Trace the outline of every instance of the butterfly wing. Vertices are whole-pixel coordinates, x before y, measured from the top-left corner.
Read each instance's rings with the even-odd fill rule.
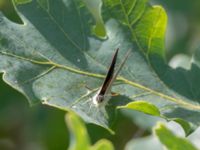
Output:
[[[112,79],[114,75],[115,66],[116,62],[119,49],[120,48],[116,49],[116,50],[113,56],[112,61],[107,74],[102,86],[99,92],[100,93],[98,94],[103,96],[106,92],[111,83]]]

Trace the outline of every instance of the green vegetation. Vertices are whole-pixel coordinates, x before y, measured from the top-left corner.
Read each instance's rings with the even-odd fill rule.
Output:
[[[168,18],[165,9],[160,5],[153,5],[147,0],[70,0],[63,1],[45,0],[0,0],[0,51],[0,72],[3,80],[0,86],[2,101],[0,113],[2,118],[0,122],[6,122],[4,113],[10,113],[7,108],[21,109],[23,107],[30,112],[22,115],[27,122],[25,134],[33,135],[35,145],[42,149],[47,147],[51,150],[55,149],[86,150],[93,150],[132,149],[147,149],[149,144],[156,145],[158,149],[163,146],[170,150],[197,149],[187,137],[199,127],[200,104],[200,77],[199,53],[198,49],[190,55],[189,69],[181,68],[172,68],[167,62],[173,54],[167,54],[165,43],[167,22]],[[131,53],[112,87],[112,97],[105,106],[96,107],[93,103],[91,98],[95,95],[102,84],[108,69],[113,53],[119,47],[119,54],[117,60],[117,65],[121,63],[127,51],[131,49]],[[8,146],[20,149],[31,149],[30,139],[22,140],[21,147],[10,139],[4,138],[4,124],[0,136],[0,149]],[[169,130],[167,121],[176,122],[180,130],[184,131],[185,137],[180,137]],[[32,107],[25,106],[19,102],[19,106],[14,106],[25,97]],[[69,138],[64,122],[64,113],[69,133]],[[152,127],[155,133],[145,139],[143,136],[151,134]],[[141,138],[131,142],[132,136]],[[145,124],[148,128],[139,128]],[[43,129],[42,137],[38,136]],[[49,141],[43,140],[45,135]],[[44,116],[40,118],[40,111]],[[157,123],[158,119],[164,123]],[[136,117],[143,121],[137,121]],[[59,123],[54,126],[55,121]],[[138,144],[143,142],[147,144]],[[34,134],[33,130],[37,130]]]

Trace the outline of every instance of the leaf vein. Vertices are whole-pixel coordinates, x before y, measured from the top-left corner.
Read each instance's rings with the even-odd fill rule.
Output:
[[[176,103],[179,104],[179,105],[189,109],[193,109],[200,110],[200,106],[196,104],[189,103],[181,99],[178,99],[167,95],[159,92],[155,90],[153,90],[140,84],[129,80],[123,77],[117,77],[117,80],[120,81],[121,81],[132,86],[143,90],[151,93],[160,97],[166,98],[165,99]],[[0,51],[1,54],[5,55],[19,59],[32,62],[33,63],[43,65],[51,65],[60,68],[76,73],[89,76],[91,77],[100,78],[105,78],[105,76],[100,74],[98,74],[87,72],[73,68],[63,65],[55,63],[51,61],[46,62],[40,61],[35,60],[31,59],[24,58],[24,57],[13,54]]]

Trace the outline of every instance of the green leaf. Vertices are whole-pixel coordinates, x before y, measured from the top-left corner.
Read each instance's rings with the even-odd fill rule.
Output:
[[[151,135],[144,137],[140,137],[136,139],[135,138],[131,140],[126,144],[125,149],[126,150],[140,149],[145,150],[166,150],[166,149],[161,142],[161,140],[159,140],[158,135],[154,134],[151,134]],[[177,137],[179,140],[179,137],[178,137],[173,134],[167,129],[167,131],[166,133],[164,132],[166,128],[166,126],[163,131],[160,127],[159,130],[162,130],[162,137],[166,137],[166,139],[169,141],[173,142],[172,143],[171,145],[177,145],[175,146],[179,147],[181,146],[179,145],[183,140],[184,142],[182,143],[189,143],[189,145],[193,145],[191,143],[195,144],[195,146],[199,147],[199,142],[198,144],[200,130],[197,130],[188,137],[186,138],[180,138],[183,139],[178,141],[180,141],[179,144],[177,142]],[[172,122],[168,123],[163,123],[167,126],[168,126],[172,129],[174,133],[181,135],[182,131],[182,129],[175,123]],[[158,127],[160,126],[160,124],[162,125],[164,124],[159,123],[155,126]],[[171,133],[169,137],[167,133],[169,132]],[[185,150],[187,147],[182,148]],[[172,134],[173,137],[171,137]],[[169,148],[168,148],[168,149],[172,150]],[[173,139],[175,138],[176,140]],[[166,136],[168,136],[167,138]],[[155,127],[154,128],[155,130]],[[186,141],[188,142],[185,142]]]
[[[96,143],[95,144],[95,145],[91,147],[91,150],[114,150],[114,148],[111,142],[105,139],[103,139],[101,140]]]
[[[192,133],[194,129],[193,128],[188,122],[182,119],[178,118],[173,118],[170,120],[172,120],[180,124],[184,130],[187,137],[190,133]]]
[[[169,121],[174,121],[180,124],[184,130],[187,137],[190,133],[192,133],[193,132],[195,127],[194,127],[191,125],[186,121],[182,119],[178,118],[167,118],[161,115],[159,109],[154,105],[148,102],[140,100],[140,101],[131,102],[127,104],[124,106],[119,106],[116,108],[129,109],[138,111],[154,116],[158,116],[162,118],[167,119]],[[145,123],[146,125],[146,120],[148,119],[145,119]],[[131,114],[134,115],[134,113]],[[145,116],[142,117],[145,118]],[[136,121],[139,122],[141,121]],[[153,119],[152,120],[153,122]]]
[[[143,112],[144,113],[156,116],[160,116],[160,112],[158,108],[154,105],[148,102],[144,101],[140,100],[142,101],[137,101],[126,104],[128,105],[123,106],[119,106],[118,108],[122,108],[131,109]]]
[[[126,25],[130,28],[132,28],[137,21],[141,18],[145,10],[146,6],[146,4],[148,0],[139,0],[141,1],[135,0],[126,0],[122,1],[118,0],[103,0],[111,15],[113,17],[120,21],[122,23]]]
[[[157,126],[155,128],[155,132],[162,144],[164,144],[168,150],[184,150],[182,149],[191,150],[196,150],[198,149],[194,147],[189,141],[184,138],[180,137],[178,137],[171,132],[171,131],[166,128],[164,124],[160,123],[161,124],[157,124]]]
[[[124,106],[120,106],[117,108],[123,108],[128,109],[135,110],[154,116],[158,116],[162,118],[167,120],[168,121],[174,121],[178,123],[179,123],[184,130],[186,135],[187,136],[192,133],[195,129],[195,127],[190,124],[186,121],[182,119],[178,118],[168,118],[161,115],[159,109],[154,105],[150,103],[143,101],[137,101],[135,102],[131,102],[127,104]],[[141,122],[142,121],[137,120],[137,124],[138,122],[143,124],[144,123],[147,125],[148,120],[145,116],[141,117],[144,119],[145,118],[145,122]],[[151,123],[155,121],[155,120],[152,119],[154,118],[149,118],[153,121]],[[132,115],[135,115],[133,112]],[[138,113],[137,115],[139,115]],[[129,115],[130,117],[130,114]]]
[[[140,48],[140,50],[144,51],[146,54],[147,55],[151,54],[157,55],[161,58],[164,59],[165,51],[165,43],[164,45],[165,39],[165,34],[167,21],[167,17],[165,11],[162,7],[158,6],[154,6],[152,7],[148,7],[145,11],[143,16],[141,19],[140,23],[133,27],[134,37],[135,35],[138,44]]]
[[[0,0],[0,12],[1,10],[3,14],[9,19],[14,22],[19,24],[23,24],[23,22],[19,15],[18,15],[17,11],[15,7],[14,1],[12,0]]]
[[[148,53],[152,53],[157,54],[162,57],[164,58],[165,51],[164,50],[164,43],[165,33],[167,21],[167,16],[164,9],[162,7],[158,6],[148,6],[147,4],[147,0],[127,0],[123,1],[119,0],[104,0],[106,5],[109,9],[112,15],[112,17],[114,17],[118,20],[119,20],[128,27],[129,31],[132,36],[133,40],[137,43],[138,48],[148,54]]]
[[[66,115],[66,123],[69,129],[70,133],[70,144],[68,149],[71,150],[76,150],[80,149],[89,150],[90,142],[88,134],[86,128],[84,124],[74,113],[71,112]]]
[[[101,11],[102,1],[100,0],[93,0],[95,1],[87,0],[82,0],[85,4],[90,12],[93,16],[96,22],[96,24],[93,28],[93,33],[94,31],[95,35],[101,38],[105,38],[106,36],[106,29],[105,29],[103,20],[101,15]]]
[[[72,110],[78,113],[85,121],[99,125],[108,129],[115,119],[115,108],[136,100],[144,100],[155,105],[163,116],[171,118],[181,118],[192,123],[197,126],[199,125],[199,113],[200,107],[198,102],[191,101],[190,97],[184,95],[173,90],[174,88],[170,86],[166,86],[156,73],[159,73],[152,67],[148,56],[153,53],[156,54],[159,59],[163,61],[164,48],[163,47],[166,22],[166,15],[164,10],[159,6],[151,6],[144,0],[130,0],[122,1],[103,1],[102,16],[96,20],[104,18],[104,25],[107,36],[104,40],[100,39],[91,31],[96,23],[94,23],[94,14],[89,10],[90,5],[78,0],[59,1],[55,3],[54,0],[38,0],[24,5],[20,5],[19,10],[24,19],[25,25],[14,24],[8,20],[1,14],[0,17],[0,72],[4,73],[3,77],[4,81],[20,92],[25,95],[31,104],[39,102],[65,110]],[[119,95],[111,98],[107,107],[97,107],[92,103],[91,98],[95,94],[102,84],[113,54],[116,48],[120,48],[117,64],[122,61],[127,50],[132,49],[131,54],[111,90]],[[198,95],[198,85],[194,92]],[[178,84],[180,89],[185,85]],[[91,88],[90,92],[87,87]],[[159,66],[161,64],[155,63]]]
[[[70,133],[70,144],[68,150],[77,150],[81,149],[86,150],[114,150],[113,146],[111,142],[105,139],[103,139],[99,141],[92,146],[91,147],[89,136],[86,128],[84,123],[80,120],[76,114],[72,112],[68,112],[70,113],[67,113],[65,118],[67,126],[68,126]]]

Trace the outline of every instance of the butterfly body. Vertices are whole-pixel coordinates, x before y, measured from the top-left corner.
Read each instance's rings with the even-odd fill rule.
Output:
[[[93,98],[92,100],[94,105],[98,107],[103,105],[107,104],[107,103],[111,97],[110,93],[109,95],[103,95],[99,94],[98,95],[99,91]]]

